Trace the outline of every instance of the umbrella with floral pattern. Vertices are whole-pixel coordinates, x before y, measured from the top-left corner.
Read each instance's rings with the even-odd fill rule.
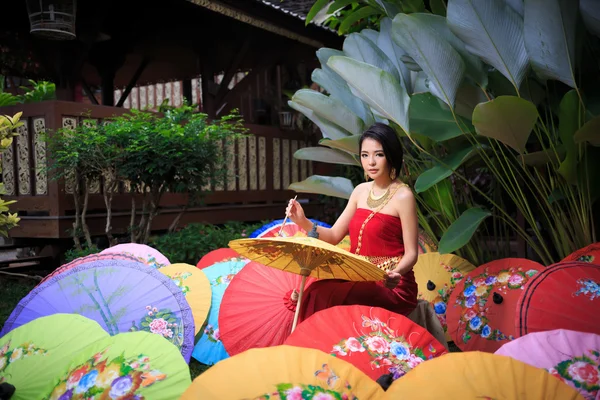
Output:
[[[140,261],[153,268],[158,269],[171,264],[169,260],[164,255],[154,248],[147,245],[134,243],[124,243],[104,249],[100,254],[109,254],[120,253],[134,256]]]
[[[587,262],[596,264],[600,264],[600,241],[589,245],[574,252],[564,258],[561,262],[576,261],[583,262]]]
[[[567,329],[584,332],[600,334],[600,325],[596,316],[600,307],[600,265],[584,262],[566,262],[551,265],[535,276],[531,280],[522,292],[517,304],[515,320],[515,329],[518,336],[522,336],[529,333],[559,329]]]
[[[410,399],[428,400],[449,399],[472,399],[491,400],[495,399],[526,400],[536,399],[553,400],[584,400],[577,391],[559,380],[553,378],[547,371],[534,367],[512,358],[476,351],[460,353],[449,353],[421,364],[408,373],[401,379],[395,380],[383,396],[383,400]]]
[[[431,336],[428,331],[402,315],[380,308],[358,305],[338,306],[317,312],[301,323],[287,339],[285,344],[318,349],[351,363],[376,381],[382,374],[391,374],[394,379],[401,377],[413,368],[425,361],[446,353],[446,348]]]
[[[211,300],[211,285],[206,275],[199,269],[189,264],[181,263],[176,263],[159,269],[158,271],[167,276],[180,288],[192,311],[196,335],[198,333],[206,320],[210,308]]]
[[[260,400],[285,399],[292,400],[299,399],[334,400],[379,399],[383,394],[381,387],[362,372],[350,364],[318,350],[281,345],[267,348],[253,349],[224,360],[197,377],[183,395],[180,400],[200,399],[205,400],[228,400],[251,399]]]
[[[293,222],[282,219],[278,219],[264,225],[253,232],[248,236],[249,238],[270,237],[292,237],[296,236],[305,237],[307,236],[307,232]],[[319,226],[322,226],[327,228],[331,228],[331,226],[323,222],[312,219],[310,219],[311,223],[315,223]]]
[[[600,335],[561,329],[556,330],[531,333],[503,345],[495,354],[508,356],[538,368],[546,369],[555,377],[578,390],[586,400],[600,399]]]
[[[457,346],[463,351],[476,350],[494,352],[505,343],[513,339],[516,335],[514,324],[517,302],[526,284],[540,271],[544,269],[542,265],[530,260],[518,258],[505,258],[482,265],[471,272],[460,282],[456,286],[450,296],[447,313],[448,331]]]
[[[419,255],[417,262],[413,269],[418,288],[418,298],[429,302],[432,306],[446,334],[446,338],[449,342],[452,340],[447,331],[447,322],[446,313],[449,297],[456,284],[461,281],[466,274],[476,268],[470,262],[458,256],[451,254],[441,254],[437,252],[430,252]]]
[[[167,400],[178,399],[191,383],[189,368],[176,347],[159,336],[144,332],[130,332],[95,341],[72,356],[68,366],[60,369],[52,368],[40,377],[51,384],[48,391],[35,397],[50,400],[86,399],[138,399]]]
[[[237,252],[229,248],[219,248],[208,253],[203,256],[199,261],[196,266],[197,268],[202,269],[206,268],[210,266],[218,263],[230,261],[236,259],[240,259],[241,257]]]
[[[86,263],[75,267],[50,279],[32,290],[27,296],[20,301],[7,320],[0,335],[5,334],[18,327],[37,318],[57,313],[76,313],[97,321],[110,335],[131,331],[147,331],[161,336],[174,344],[180,349],[186,360],[190,359],[193,347],[194,333],[194,322],[191,310],[182,292],[170,278],[151,268],[138,262],[114,259]]]

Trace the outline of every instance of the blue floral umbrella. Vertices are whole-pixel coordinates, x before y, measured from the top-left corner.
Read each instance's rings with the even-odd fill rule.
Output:
[[[195,346],[192,355],[199,362],[209,365],[213,365],[219,361],[229,357],[220,338],[220,333],[218,321],[220,307],[222,298],[229,284],[234,277],[250,260],[240,258],[214,264],[201,270],[206,274],[210,282],[212,290],[211,306],[206,326]]]
[[[58,313],[76,313],[94,320],[112,336],[122,332],[135,331],[145,331],[160,335],[179,348],[186,361],[190,361],[194,337],[194,322],[191,310],[182,292],[172,280],[158,271],[139,262],[115,259],[91,262],[79,265],[59,275],[53,277],[35,288],[24,298],[20,301],[6,322],[0,334],[2,336],[19,326],[23,325],[37,318]]]
[[[253,232],[249,236],[249,238],[269,237],[273,237],[277,236],[283,224],[284,219],[278,219],[264,225]],[[299,236],[306,236],[307,234],[304,230],[294,223],[288,220],[285,225],[282,232],[282,236],[286,237]],[[317,223],[318,226],[322,226],[327,228],[331,228],[331,226],[325,223],[316,220],[310,219],[311,223]]]

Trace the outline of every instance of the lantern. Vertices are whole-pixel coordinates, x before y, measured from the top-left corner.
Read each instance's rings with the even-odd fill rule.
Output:
[[[52,40],[71,40],[76,38],[75,26],[76,14],[76,0],[26,0],[30,23],[30,33]]]

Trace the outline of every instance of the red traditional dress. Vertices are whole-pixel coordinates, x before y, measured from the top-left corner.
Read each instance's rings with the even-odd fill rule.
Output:
[[[327,308],[339,305],[363,305],[383,308],[404,315],[410,314],[416,308],[418,289],[412,269],[403,275],[398,285],[393,289],[386,288],[383,282],[352,282],[336,279],[330,279],[313,282],[306,290],[303,297],[300,314],[299,322],[307,318],[314,313]],[[358,208],[349,225],[349,231],[351,243],[351,252],[355,254],[359,245],[358,255],[385,259],[385,258],[402,256],[405,252],[402,237],[402,227],[400,218],[385,214],[375,213],[371,218],[372,210]],[[370,216],[370,219],[363,228],[362,235],[359,239],[361,227]]]

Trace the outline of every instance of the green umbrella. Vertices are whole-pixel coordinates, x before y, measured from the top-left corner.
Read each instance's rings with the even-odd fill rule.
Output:
[[[11,400],[40,398],[40,393],[44,393],[51,387],[52,381],[41,379],[54,371],[61,371],[68,367],[72,356],[96,341],[109,337],[108,333],[95,321],[76,314],[54,314],[49,316],[38,318],[11,331],[0,339],[0,383],[6,383],[14,386],[15,390]]]
[[[54,374],[55,378],[50,380],[50,389],[30,398],[38,398],[55,400],[78,399],[157,399],[178,399],[191,383],[189,368],[177,347],[161,336],[146,332],[123,333],[97,341],[71,357],[70,365],[60,372]]]

